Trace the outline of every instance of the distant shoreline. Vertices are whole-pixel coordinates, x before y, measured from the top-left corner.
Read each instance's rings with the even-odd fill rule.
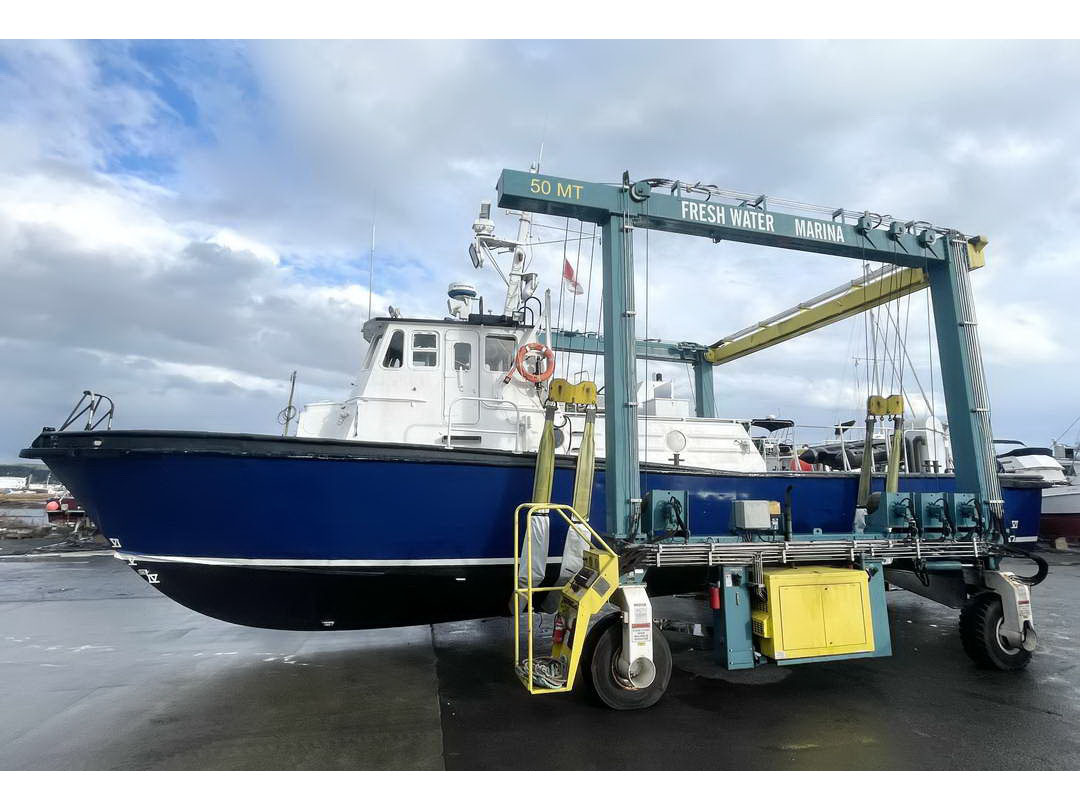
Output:
[[[36,506],[43,508],[49,497],[47,493],[33,492],[28,493],[16,493],[12,494],[0,493],[0,504],[15,504],[29,508]]]

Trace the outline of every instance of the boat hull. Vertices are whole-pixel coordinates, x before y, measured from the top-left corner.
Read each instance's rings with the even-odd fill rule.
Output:
[[[500,452],[243,435],[141,431],[43,433],[22,455],[43,460],[86,509],[123,559],[167,596],[199,612],[238,624],[289,629],[345,629],[407,625],[506,614],[512,578],[512,513],[531,494],[533,456]],[[693,534],[727,534],[732,502],[737,499],[782,500],[791,485],[795,533],[848,531],[854,509],[858,478],[838,473],[724,473],[669,467],[644,467],[641,489],[688,490]],[[1040,507],[1039,489],[1005,487],[1006,518],[1017,523],[1018,535],[1036,534]],[[706,583],[704,568],[651,570],[648,586],[655,595],[698,589]],[[571,498],[573,458],[558,460],[552,497],[564,503]],[[901,488],[917,491],[949,491],[954,484],[949,476],[906,476]],[[551,562],[559,561],[565,529],[552,525]],[[594,491],[595,514],[602,512],[604,472],[599,462]],[[603,533],[603,514],[594,516],[593,525]]]
[[[1040,535],[1051,538],[1063,537],[1068,538],[1080,538],[1080,485],[1049,487],[1043,491],[1043,502],[1040,526]]]

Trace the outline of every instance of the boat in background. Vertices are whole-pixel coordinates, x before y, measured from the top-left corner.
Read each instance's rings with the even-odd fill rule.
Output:
[[[76,498],[66,491],[62,491],[49,497],[44,506],[47,520],[50,524],[73,524],[77,526],[87,519],[87,512],[78,502]]]
[[[1043,481],[1046,487],[1042,492],[1042,506],[1039,527],[1039,535],[1051,539],[1061,537],[1072,539],[1080,538],[1080,479],[1077,475],[1075,460],[1075,447],[1055,443],[1050,447],[1029,447],[1016,440],[996,440],[995,444],[1013,447],[997,455],[1001,471],[1006,475],[1024,474]]]

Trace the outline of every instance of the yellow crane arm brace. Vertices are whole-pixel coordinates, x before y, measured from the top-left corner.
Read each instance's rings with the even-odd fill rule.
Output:
[[[848,284],[825,293],[785,312],[735,333],[711,346],[705,353],[705,360],[713,364],[723,364],[772,346],[904,296],[926,288],[930,282],[924,269],[886,265],[867,278],[853,280]],[[987,243],[986,237],[979,236],[968,240],[969,267],[973,270],[985,266],[983,251]]]

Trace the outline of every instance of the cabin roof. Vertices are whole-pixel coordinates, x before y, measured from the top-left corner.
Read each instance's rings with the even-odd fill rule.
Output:
[[[438,319],[433,318],[379,317],[372,318],[364,324],[363,333],[365,339],[370,340],[377,330],[387,325],[424,325],[460,328],[470,326],[484,326],[520,330],[527,330],[533,327],[528,324],[524,324],[502,315],[484,314],[486,315],[472,314],[467,321],[449,317]]]

